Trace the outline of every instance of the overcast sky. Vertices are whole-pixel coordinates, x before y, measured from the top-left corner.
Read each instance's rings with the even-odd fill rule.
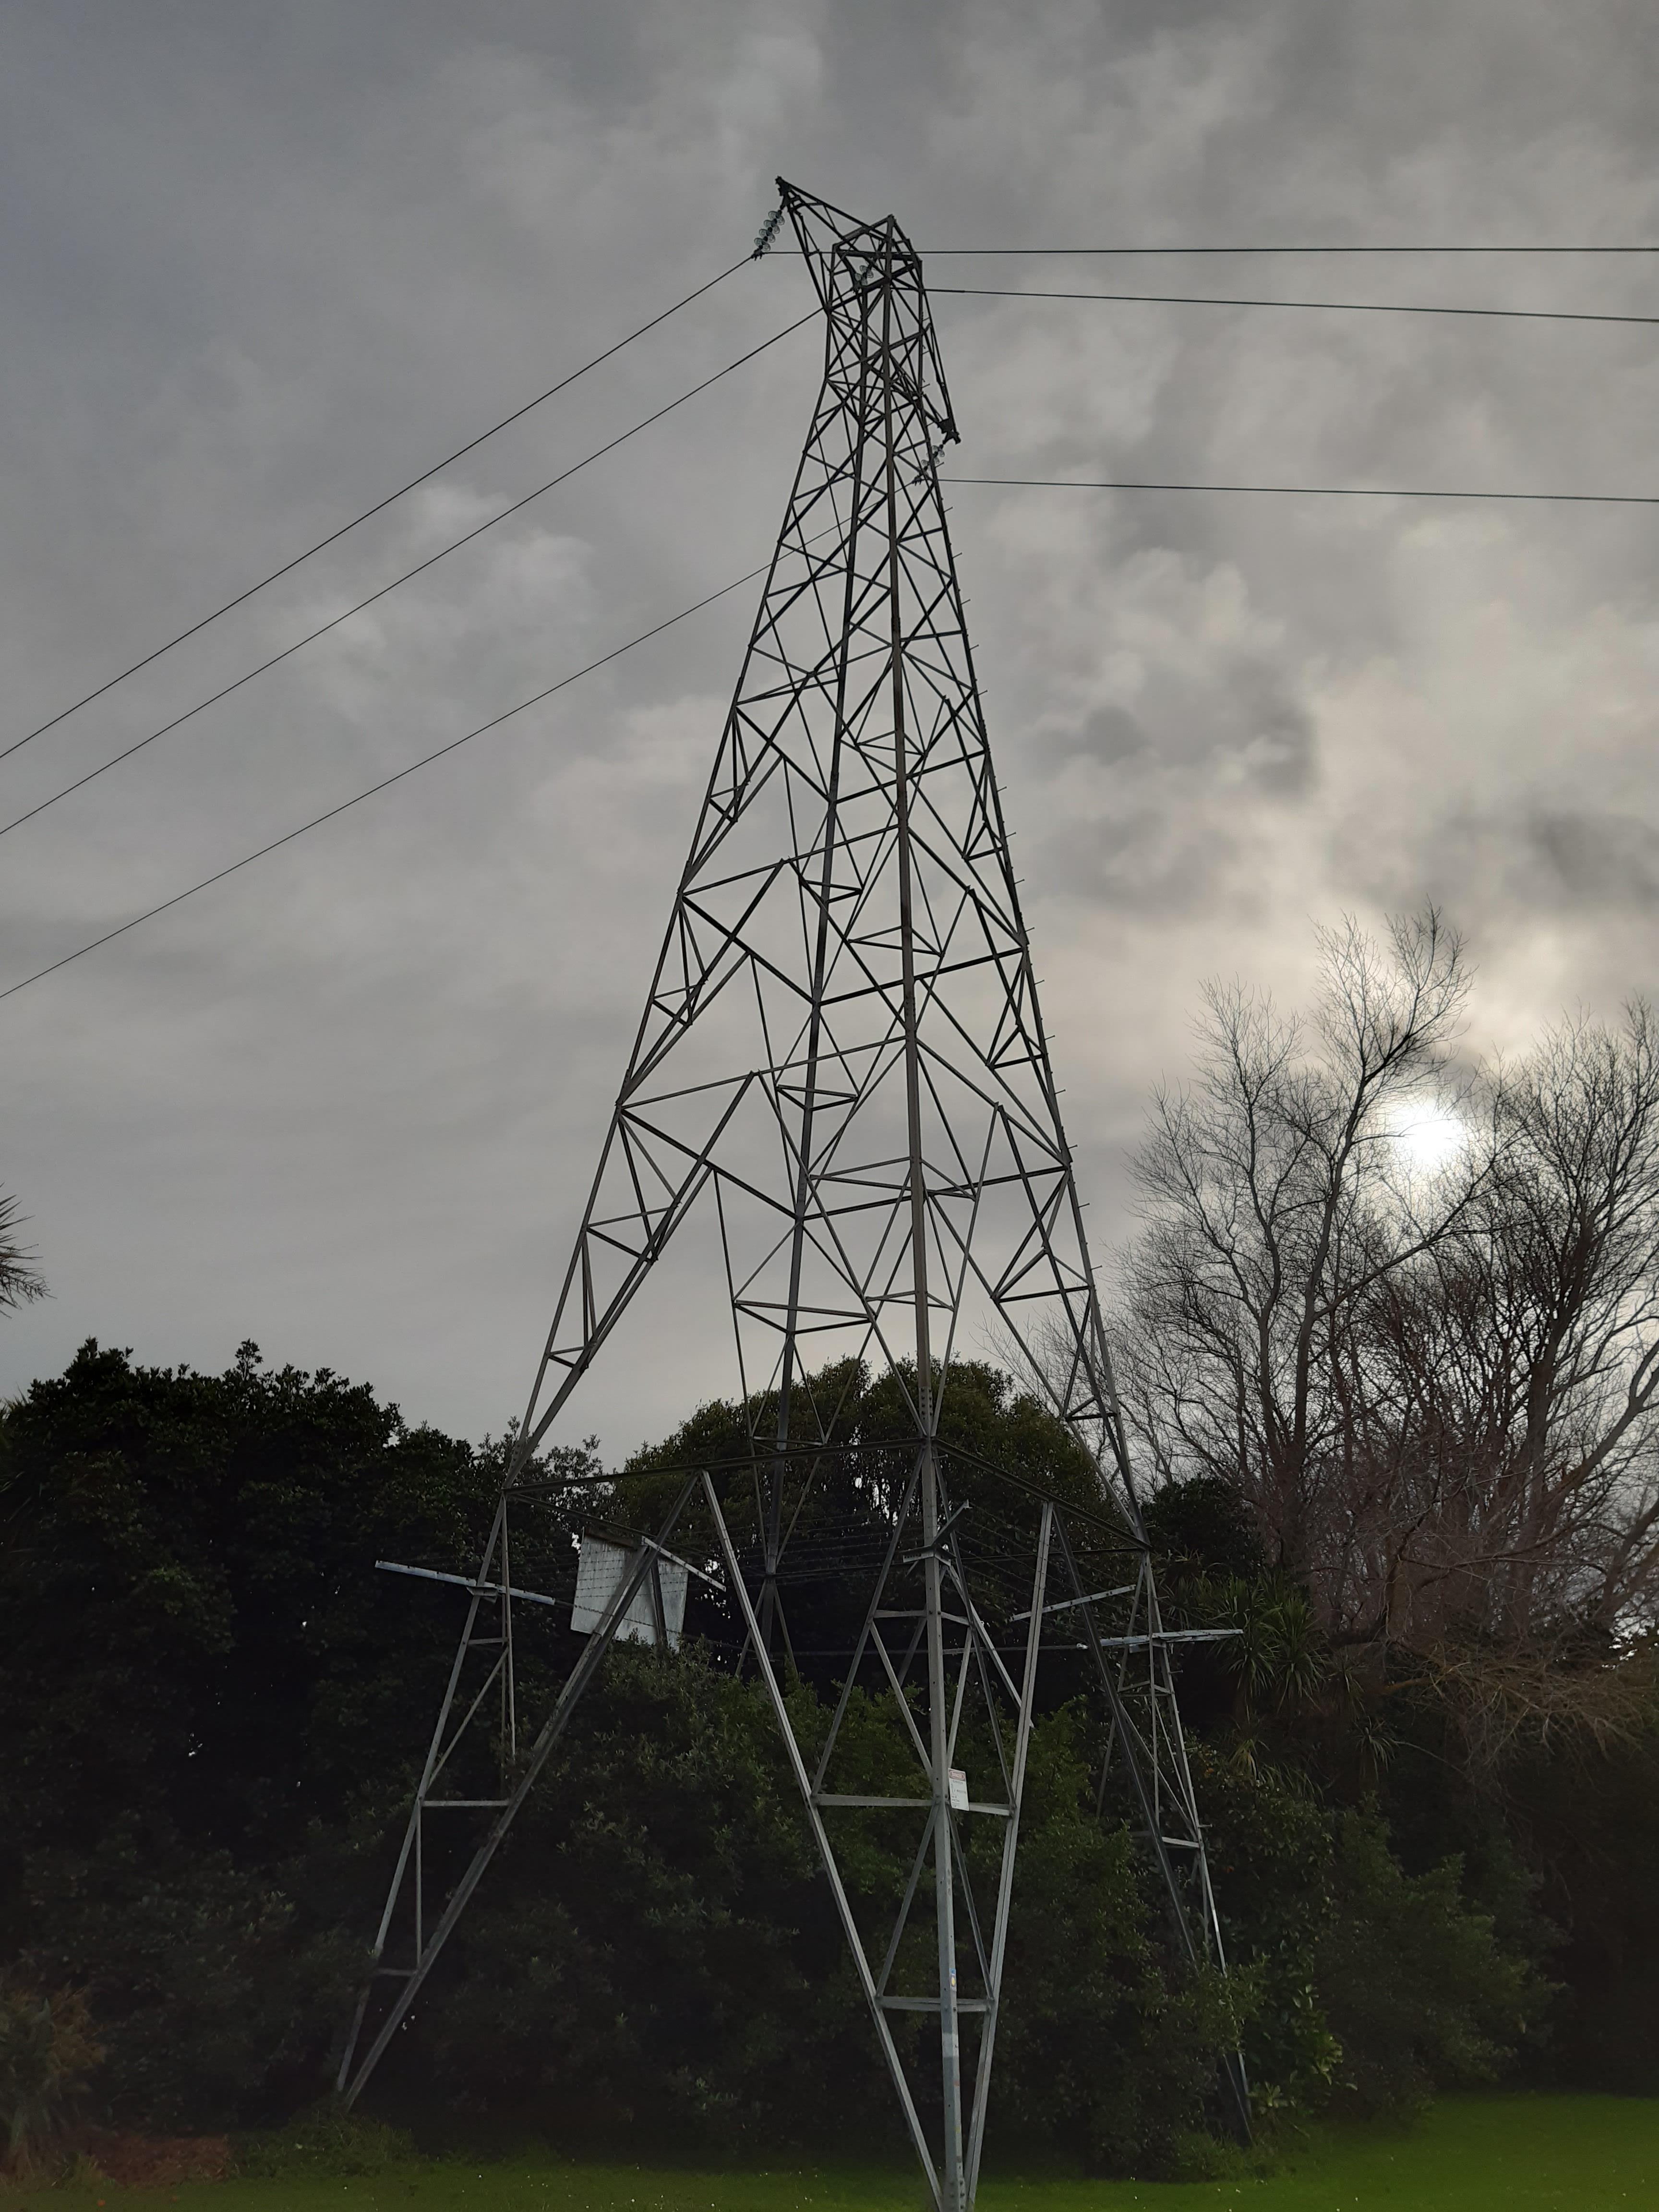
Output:
[[[1659,17],[1637,0],[1123,0],[969,4],[715,0],[11,0],[0,78],[1,743],[7,743],[512,409],[747,249],[778,173],[931,246],[1659,240],[1654,144]],[[54,1297],[0,1326],[0,1393],[58,1370],[88,1334],[153,1361],[222,1367],[247,1335],[274,1361],[335,1367],[457,1432],[497,1431],[523,1402],[752,613],[752,586],[397,789],[0,1006],[0,1180],[27,1211]],[[1201,980],[1238,973],[1294,999],[1307,981],[1314,923],[1441,901],[1480,964],[1470,1049],[1519,1048],[1566,1006],[1609,1012],[1651,983],[1659,927],[1654,589],[1659,511],[962,490],[953,521],[1074,1146],[1104,1254],[1125,1231],[1126,1167],[1153,1082],[1184,1073]],[[302,654],[0,842],[1,988],[634,635],[767,556],[816,387],[821,341],[809,328]],[[1606,325],[937,298],[965,473],[1655,491],[1656,331]],[[7,821],[806,311],[799,260],[758,264],[293,578],[0,765]],[[936,260],[932,280],[1659,312],[1659,259],[1199,260]],[[665,1314],[648,1358],[597,1371],[571,1422],[618,1456],[719,1388]]]

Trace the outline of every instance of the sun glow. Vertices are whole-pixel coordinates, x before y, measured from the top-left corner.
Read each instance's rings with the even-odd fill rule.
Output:
[[[1431,1175],[1447,1166],[1468,1146],[1470,1133],[1465,1121],[1458,1114],[1431,1102],[1403,1113],[1393,1133],[1411,1169]]]

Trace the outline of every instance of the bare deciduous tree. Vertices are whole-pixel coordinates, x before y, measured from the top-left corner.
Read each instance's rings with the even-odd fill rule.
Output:
[[[1603,1659],[1653,1620],[1659,1591],[1659,1061],[1648,1009],[1636,1006],[1618,1031],[1579,1021],[1553,1032],[1525,1061],[1484,1078],[1487,1169],[1454,1236],[1377,1292],[1364,1318],[1366,1371],[1395,1442],[1393,1471],[1364,1544],[1364,1572],[1373,1591],[1370,1632],[1434,1654],[1468,1698],[1485,1698],[1492,1729],[1522,1711],[1589,1710],[1588,1691],[1615,1692]]]
[[[1400,1140],[1402,1129],[1443,1092],[1445,1060],[1467,988],[1460,944],[1433,913],[1397,927],[1385,951],[1352,928],[1323,937],[1323,986],[1311,1021],[1280,1016],[1268,1000],[1237,986],[1208,991],[1200,1073],[1191,1085],[1157,1094],[1151,1138],[1137,1160],[1146,1227],[1131,1257],[1127,1292],[1130,1387],[1157,1471],[1167,1478],[1201,1471],[1224,1475],[1243,1492],[1273,1556],[1292,1572],[1326,1580],[1333,1506],[1340,1525],[1354,1492],[1367,1407],[1356,1395],[1358,1338],[1367,1303],[1380,1284],[1449,1234],[1468,1193],[1424,1192]]]
[[[1585,1702],[1570,1676],[1607,1682],[1607,1655],[1653,1617],[1659,1585],[1659,1042],[1639,1006],[1616,1032],[1582,1021],[1556,1030],[1524,1061],[1451,1085],[1449,1054],[1468,982],[1457,940],[1432,912],[1395,927],[1382,948],[1352,927],[1325,938],[1322,989],[1305,1024],[1238,987],[1210,992],[1199,1074],[1188,1087],[1160,1094],[1139,1165],[1146,1226],[1130,1255],[1122,1315],[1125,1395],[1157,1474],[1223,1476],[1244,1498],[1272,1557],[1303,1584],[1333,1639],[1378,1655],[1404,1647],[1465,1698],[1510,1714]],[[1413,1165],[1410,1125],[1456,1109],[1466,1134],[1437,1170]]]

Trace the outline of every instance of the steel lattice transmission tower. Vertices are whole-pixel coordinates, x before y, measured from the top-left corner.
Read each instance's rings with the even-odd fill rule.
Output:
[[[688,1552],[724,1586],[768,1690],[911,2136],[941,2212],[972,2205],[982,2146],[1038,1658],[1047,1620],[1059,1613],[1109,1703],[1113,1749],[1163,1875],[1178,1936],[1191,1961],[1225,1965],[1162,1628],[986,732],[937,471],[939,449],[957,436],[918,256],[893,220],[865,225],[781,181],[781,198],[827,319],[824,380],[666,933],[486,1551],[375,1945],[376,1979],[358,2010],[339,2079],[354,2099],[379,2061],[617,1632],[643,1619],[665,1641],[665,1566]],[[700,1208],[716,1221],[741,1400],[767,1426],[752,1437],[755,1522],[740,1543],[710,1471],[693,1469],[656,1538],[638,1540],[550,1716],[521,1746],[514,1680],[508,1513],[535,1454],[678,1230]],[[886,1545],[827,1744],[809,1759],[798,1742],[776,1674],[788,1635],[778,1584],[791,1510],[830,1443],[835,1409],[817,1402],[808,1376],[834,1354],[850,1354],[899,1378],[914,1431],[893,1479]],[[1059,1503],[1033,1508],[1021,1650],[1000,1649],[969,1572],[939,1424],[955,1362],[989,1334],[1086,1448],[1131,1569],[1121,1589],[1086,1591]],[[918,1780],[904,1798],[835,1785],[848,1694],[860,1678],[891,1689],[912,1741]],[[911,1822],[912,1875],[896,1917],[884,1932],[862,1924],[837,1867],[836,1820],[875,1812]],[[494,1814],[471,1860],[433,1885],[428,1823],[462,1807]],[[492,1799],[453,1795],[463,1741],[486,1717],[498,1733],[502,1781]],[[955,1762],[972,1729],[992,1779],[976,1801]],[[1242,2067],[1224,2057],[1239,2117],[1249,2113]]]

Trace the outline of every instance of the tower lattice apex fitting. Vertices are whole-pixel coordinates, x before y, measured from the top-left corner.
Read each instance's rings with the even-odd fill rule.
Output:
[[[938,452],[957,435],[918,256],[892,219],[865,225],[780,180],[781,198],[827,319],[824,380],[647,1001],[512,1459],[374,1946],[375,1973],[353,2021],[339,2084],[354,2100],[381,2057],[628,1614],[663,1624],[663,1559],[688,1553],[718,1581],[769,1694],[911,2138],[940,2212],[971,2207],[981,2163],[1039,1651],[1056,1618],[1106,1700],[1113,1761],[1163,1878],[1177,1939],[1192,1966],[1225,1966],[1170,1657],[1118,1405],[981,709],[938,473]],[[738,1520],[713,1469],[692,1469],[654,1540],[641,1540],[538,1734],[519,1741],[507,1519],[534,1456],[674,1237],[693,1215],[712,1217],[750,1446],[753,1517]],[[890,1374],[914,1432],[894,1465],[884,1551],[827,1743],[809,1756],[798,1741],[777,1673],[790,1656],[779,1579],[792,1521],[831,1444],[836,1413],[811,1379],[837,1358]],[[1088,1591],[1068,1532],[1079,1510],[1054,1498],[1029,1503],[1029,1606],[994,1627],[974,1595],[940,1425],[955,1364],[988,1343],[1052,1406],[1098,1471],[1097,1515],[1115,1525],[1130,1565],[1121,1589]],[[431,1901],[425,1832],[467,1731],[498,1711],[501,1789],[473,1856]],[[908,1798],[833,1787],[848,1698],[861,1675],[898,1700],[920,1778]],[[864,1926],[838,1871],[836,1820],[877,1813],[912,1823],[910,1886],[885,1931]],[[969,1801],[954,1759],[970,1731],[994,1760],[990,1796]],[[1220,2067],[1238,2124],[1249,2127],[1243,2063],[1224,2052]]]

